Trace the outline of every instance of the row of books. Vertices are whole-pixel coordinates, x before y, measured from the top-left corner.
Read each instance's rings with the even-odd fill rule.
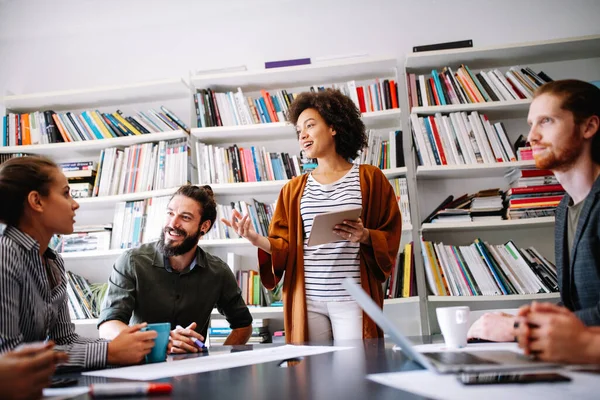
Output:
[[[189,128],[175,114],[163,106],[158,110],[150,109],[145,112],[141,111],[134,115],[126,116],[121,110],[111,113],[102,113],[97,110],[87,110],[80,113],[73,112],[57,113],[51,110],[20,114],[10,113],[3,117],[1,146],[13,146],[94,140],[184,129],[189,132]]]
[[[93,251],[105,251],[111,249],[111,244],[112,224],[98,225],[75,226],[73,234],[64,235],[57,235],[53,241],[51,247],[56,251],[62,253],[67,253]]]
[[[174,139],[167,141],[161,141],[157,143],[147,143],[130,146],[123,149],[119,148],[102,149],[98,163],[98,170],[91,193],[95,197],[164,189],[177,187],[188,182],[188,153],[187,148],[188,144],[186,139]]]
[[[461,64],[455,74],[451,67],[444,67],[440,74],[436,69],[432,70],[430,77],[423,75],[408,74],[407,79],[408,94],[411,108],[419,106],[438,106],[442,105],[477,103],[497,101],[506,101],[522,99],[531,99],[535,90],[546,82],[553,80],[542,72],[536,73],[529,67],[512,66],[504,74],[498,69],[486,71],[482,70],[475,74],[468,66]]]
[[[421,244],[428,286],[432,293],[439,296],[470,296],[549,293],[558,291],[556,267],[533,247],[527,249],[519,248],[511,241],[501,245],[492,245],[477,238],[470,246],[454,246],[424,241]]]
[[[354,163],[374,165],[382,169],[387,169],[404,167],[405,164],[402,141],[402,130],[390,131],[387,136],[388,140],[384,140],[384,137],[373,130],[369,130],[367,134],[367,147],[362,150]]]
[[[70,271],[66,271],[67,281],[67,304],[71,320],[72,319],[85,319],[98,318],[101,304],[98,304],[100,300],[95,296],[91,286],[86,279]]]
[[[194,96],[194,101],[198,127],[231,126],[283,122],[288,120],[289,108],[294,100],[300,93],[281,89],[269,91],[260,89],[260,97],[246,96],[239,86],[236,91],[216,92],[209,88],[205,89],[198,89]],[[362,113],[398,108],[397,84],[393,80],[383,79],[376,79],[374,83],[363,86],[357,86],[355,80],[344,83],[314,86],[309,87],[311,91],[322,91],[328,88],[337,89],[352,99]]]
[[[411,225],[411,217],[409,201],[408,189],[407,180],[405,177],[400,177],[402,178],[391,179],[390,182],[394,190],[400,211],[402,215],[402,220],[403,226]]]
[[[285,153],[268,152],[264,147],[260,148],[254,146],[243,148],[236,145],[225,148],[196,142],[196,159],[198,168],[199,180],[202,184],[249,182],[281,180],[289,179],[302,174],[302,162],[298,156]]]
[[[251,223],[255,231],[264,236],[268,236],[268,230],[275,208],[275,204],[268,204],[252,199],[252,202],[238,201],[232,202],[228,205],[217,204],[217,218],[213,227],[208,233],[203,236],[203,240],[232,239],[238,239],[239,235],[231,228],[224,224],[221,220],[221,218],[231,221],[234,209],[242,215],[249,215]]]
[[[502,122],[491,124],[488,117],[475,111],[468,114],[464,112],[458,112],[445,115],[438,113],[433,116],[419,117],[412,113],[410,117],[419,164],[424,166],[441,165],[452,165],[505,162],[516,161],[516,157],[505,130]]]
[[[413,242],[405,244],[402,252],[398,255],[395,266],[392,270],[390,276],[386,281],[384,285],[384,298],[405,298],[415,296],[417,295],[415,269],[413,249]]]

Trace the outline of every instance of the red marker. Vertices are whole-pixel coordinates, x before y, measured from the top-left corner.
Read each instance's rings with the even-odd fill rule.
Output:
[[[172,385],[169,383],[154,383],[132,382],[121,382],[117,383],[108,383],[90,384],[90,392],[93,397],[103,397],[126,396],[133,396],[137,395],[141,396],[148,395],[155,395],[170,394],[172,390]]]

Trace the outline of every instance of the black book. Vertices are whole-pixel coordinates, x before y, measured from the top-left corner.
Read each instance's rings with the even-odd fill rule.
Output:
[[[293,176],[290,171],[286,156],[287,156],[287,153],[280,153],[280,158],[282,162],[284,169],[285,175],[286,173],[286,178],[289,179],[293,178]]]
[[[455,80],[455,79],[450,72],[448,68],[444,68],[443,72],[446,76],[450,82],[458,98],[460,103],[463,104],[469,103],[469,102],[466,98],[466,96],[462,90],[462,88]]]
[[[521,72],[524,74],[528,77],[539,86],[540,86],[547,82],[545,82],[536,74],[531,69],[527,67],[528,68],[521,68]]]
[[[86,134],[80,130],[76,122],[75,123],[76,116],[73,116],[71,112],[67,112],[66,115],[69,120],[70,120],[72,125],[76,132],[81,138],[83,141],[88,140],[89,140]]]
[[[391,97],[390,86],[389,79],[388,81],[387,79],[383,81],[383,93],[385,107],[381,107],[386,110],[391,109]]]
[[[405,162],[403,150],[403,134],[401,130],[399,130],[395,132],[396,144],[395,148],[396,152],[395,156],[396,158],[396,168],[405,167]]]
[[[542,71],[540,71],[537,75],[546,82],[551,82],[554,80],[551,78],[546,74]]]
[[[46,127],[46,131],[48,138],[51,143],[58,143],[65,142],[57,127],[53,118],[54,113],[56,112],[49,110],[44,111],[44,116]]]
[[[108,127],[111,131],[113,131],[114,136],[117,137],[128,136],[127,132],[123,132],[119,127],[114,124],[113,123],[111,119],[105,114],[100,114]]]
[[[125,117],[126,120],[142,133],[145,134],[150,133],[150,131],[149,131],[136,120],[133,117],[129,116],[130,117]]]
[[[214,108],[214,105],[210,89],[206,90],[207,89],[203,89],[204,96],[205,100],[205,106],[208,111],[209,115],[209,119],[206,120],[210,122],[210,126],[217,126],[216,112]]]
[[[413,52],[423,52],[428,51],[443,50],[461,48],[466,48],[473,47],[473,41],[469,39],[470,40],[465,40],[449,42],[438,43],[426,45],[416,46],[413,47]]]
[[[438,211],[445,209],[449,203],[453,201],[454,197],[453,195],[449,195],[445,200],[436,207],[430,215],[426,217],[422,223],[427,223],[431,222],[432,218],[436,215]]]
[[[484,89],[492,100],[493,101],[498,101],[500,100],[484,78],[481,74],[482,73],[477,73],[476,76],[483,87]]]
[[[431,106],[439,105],[436,100],[435,95],[434,97],[433,90],[431,84],[431,80],[427,79],[425,80],[425,84],[427,92],[428,100],[428,104]]]
[[[423,94],[421,92],[421,86],[417,80],[415,87],[416,86],[418,104],[419,108],[423,106],[423,102],[422,98]]]

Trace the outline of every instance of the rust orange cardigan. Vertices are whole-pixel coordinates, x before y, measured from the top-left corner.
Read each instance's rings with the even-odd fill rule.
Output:
[[[268,289],[273,289],[285,273],[283,288],[284,323],[287,343],[302,343],[308,341],[308,331],[303,252],[303,239],[304,234],[300,210],[300,202],[308,177],[308,173],[293,179],[282,188],[270,226],[268,239],[271,245],[271,255],[259,249],[259,266],[262,283]],[[365,228],[369,229],[372,246],[360,245],[361,286],[374,300],[379,306],[383,308],[383,293],[382,284],[390,274],[396,260],[400,242],[402,220],[394,191],[388,180],[378,167],[361,164],[359,171],[362,200],[362,218]],[[382,332],[368,316],[363,313],[363,338],[383,337]]]

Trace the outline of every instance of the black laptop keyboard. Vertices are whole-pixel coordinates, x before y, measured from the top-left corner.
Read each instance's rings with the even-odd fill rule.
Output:
[[[465,352],[434,352],[430,353],[422,353],[427,357],[435,360],[442,364],[447,365],[469,365],[492,364],[497,364],[496,362],[484,359],[476,356],[471,353]]]

